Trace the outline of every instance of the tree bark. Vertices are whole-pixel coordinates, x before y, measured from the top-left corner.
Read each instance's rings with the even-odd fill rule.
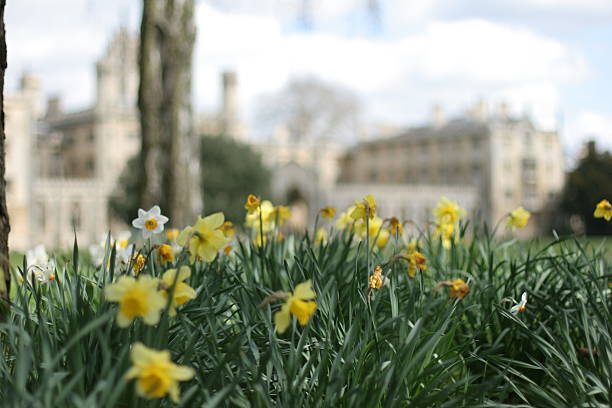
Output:
[[[194,0],[144,0],[141,28],[139,107],[141,114],[142,144],[140,170],[142,174],[141,206],[146,209],[155,204],[159,204],[174,226],[182,227],[191,222],[202,209],[199,176],[199,144],[194,131],[191,98],[192,57],[196,33],[194,18]]]
[[[8,237],[10,230],[9,218],[6,201],[5,159],[5,137],[4,96],[4,77],[7,66],[7,56],[5,30],[4,18],[5,0],[0,0],[0,302],[5,304],[0,306],[0,315],[4,305],[8,305],[10,289],[10,268],[8,244]]]

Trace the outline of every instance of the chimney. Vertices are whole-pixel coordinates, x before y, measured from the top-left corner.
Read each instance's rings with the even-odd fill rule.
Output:
[[[47,107],[46,116],[47,118],[54,117],[61,115],[63,111],[62,102],[61,97],[57,96],[52,96],[48,98],[47,103]]]
[[[433,105],[432,110],[432,114],[431,112],[432,117],[431,119],[433,127],[438,128],[439,128],[445,125],[446,123],[445,115],[443,109],[441,105],[437,103]]]
[[[499,108],[499,115],[500,117],[505,119],[509,118],[510,110],[509,104],[506,102],[504,101],[500,103]]]
[[[224,71],[222,75],[223,87],[223,96],[221,117],[222,121],[222,130],[225,136],[233,138],[238,138],[238,130],[239,126],[238,111],[237,82],[237,75],[235,71]]]
[[[481,97],[474,105],[471,110],[471,118],[477,121],[479,121],[483,122],[487,120],[487,106],[485,100]]]

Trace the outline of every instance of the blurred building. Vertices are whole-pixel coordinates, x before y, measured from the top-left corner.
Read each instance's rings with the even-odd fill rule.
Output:
[[[484,102],[480,102],[463,117],[447,121],[440,107],[434,107],[431,123],[425,126],[408,129],[393,136],[360,143],[348,151],[341,161],[340,168],[339,185],[362,184],[392,186],[437,187],[443,195],[453,198],[447,191],[454,190],[468,198],[470,190],[475,192],[473,207],[482,219],[493,225],[510,211],[521,205],[533,213],[534,217],[524,235],[535,234],[542,225],[538,225],[540,215],[562,190],[564,179],[562,147],[558,133],[538,130],[528,117],[511,117],[507,104],[502,104],[494,114],[487,114]],[[419,194],[405,197],[405,203],[421,199]]]
[[[95,105],[83,111],[67,112],[63,110],[60,97],[51,97],[44,109],[39,80],[31,74],[23,74],[19,92],[6,98],[7,171],[6,176],[8,184],[7,201],[11,225],[10,244],[11,249],[25,249],[40,243],[53,247],[68,247],[74,242],[75,232],[81,244],[97,242],[108,230],[113,222],[108,211],[108,199],[129,158],[139,150],[139,125],[136,107],[138,80],[137,57],[137,40],[125,30],[120,30],[113,38],[105,53],[96,65],[97,87]]]

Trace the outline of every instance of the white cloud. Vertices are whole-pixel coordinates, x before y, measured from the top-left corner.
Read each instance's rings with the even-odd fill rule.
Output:
[[[568,150],[573,156],[584,143],[589,140],[596,140],[600,148],[612,151],[612,116],[598,112],[584,111],[576,115],[572,120],[568,121],[563,137],[565,145]]]

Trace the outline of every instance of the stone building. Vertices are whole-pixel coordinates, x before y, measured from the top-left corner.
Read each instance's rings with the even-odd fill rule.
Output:
[[[528,117],[513,117],[508,114],[508,106],[502,105],[496,114],[488,115],[482,101],[463,117],[446,121],[439,107],[434,108],[432,123],[425,126],[412,128],[393,136],[360,143],[348,151],[341,161],[339,184],[361,184],[399,186],[436,186],[443,192],[447,189],[474,190],[476,194],[475,209],[484,220],[493,225],[510,211],[521,205],[534,214],[534,219],[523,233],[527,235],[536,233],[543,223],[537,224],[540,213],[561,191],[564,179],[562,146],[557,132],[544,131],[537,129]],[[416,199],[407,197],[407,201]]]
[[[113,38],[105,53],[96,65],[97,83],[95,105],[83,111],[65,112],[58,97],[49,98],[45,113],[41,105],[42,95],[38,78],[28,74],[24,74],[18,93],[6,97],[7,173],[8,182],[7,201],[12,230],[9,244],[12,249],[25,249],[40,243],[50,247],[69,247],[73,242],[76,233],[80,243],[85,244],[97,241],[115,222],[109,214],[107,202],[128,159],[139,150],[139,125],[136,107],[138,79],[137,72],[137,40],[123,28]]]

